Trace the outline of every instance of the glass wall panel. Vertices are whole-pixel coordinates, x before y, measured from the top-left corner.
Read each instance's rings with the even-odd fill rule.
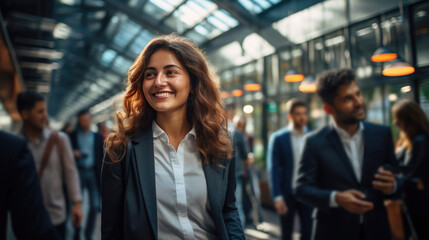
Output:
[[[277,95],[280,83],[284,80],[280,79],[279,76],[278,56],[275,54],[276,55],[269,56],[265,58],[265,64],[266,80],[265,78],[267,91],[268,96],[273,96]]]
[[[384,113],[387,119],[386,120],[385,124],[390,126],[392,130],[393,136],[395,140],[398,138],[399,134],[398,129],[394,126],[393,121],[392,113],[391,110],[394,104],[398,101],[405,98],[409,99],[413,99],[414,93],[414,92],[410,84],[410,82],[404,82],[402,83],[395,84],[391,85],[388,85],[384,86],[385,95],[384,99],[385,105],[385,111]]]
[[[324,46],[322,37],[309,42],[309,54],[310,70],[310,74],[312,74],[316,75],[321,72],[325,70],[325,69]]]
[[[420,67],[429,65],[429,7],[429,2],[425,2],[420,4],[415,7],[413,12],[414,18],[414,31],[417,56],[417,65]]]
[[[323,104],[319,97],[317,95],[313,95],[310,97],[309,108],[309,127],[314,130],[326,126],[326,124],[328,124],[329,117],[323,109]]]
[[[289,50],[289,49],[285,50],[284,50],[279,53],[279,65],[280,63],[279,71],[280,73],[279,78],[280,90],[281,94],[287,93],[291,91],[291,84],[284,81],[284,77],[285,77],[288,71],[292,69],[291,64],[291,54]]]
[[[380,42],[379,25],[376,19],[374,19],[352,26],[351,29],[352,57],[352,65],[356,72],[358,78],[365,78],[371,76],[374,72],[379,73],[381,68],[375,69],[375,64],[370,61],[371,57],[375,50],[380,46]]]
[[[398,53],[401,57],[406,58],[407,62],[411,60],[408,56],[405,55],[405,48],[406,44],[404,24],[403,18],[400,14],[399,11],[395,11],[395,12],[382,16],[381,21],[381,28],[383,36],[382,38],[383,42],[382,45]]]
[[[327,35],[324,42],[325,46],[325,61],[327,64],[328,69],[346,68],[350,62],[350,55],[346,46],[346,38],[342,30],[340,30],[332,34]]]
[[[424,79],[426,80],[421,81],[419,87],[420,105],[425,112],[428,117],[429,117],[429,79]]]
[[[362,95],[365,101],[366,111],[366,120],[370,122],[381,124],[384,124],[383,109],[383,100],[382,91],[381,87],[374,87],[376,88],[372,88],[362,89]]]

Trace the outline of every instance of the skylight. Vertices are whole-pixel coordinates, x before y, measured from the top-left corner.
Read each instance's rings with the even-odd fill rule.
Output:
[[[274,5],[275,4],[279,3],[281,0],[238,0],[239,3],[250,12],[254,14],[258,14]]]

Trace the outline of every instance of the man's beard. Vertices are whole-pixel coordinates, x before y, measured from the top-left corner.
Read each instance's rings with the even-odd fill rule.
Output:
[[[363,106],[356,109],[349,115],[348,115],[341,113],[339,117],[340,122],[345,125],[352,125],[356,124],[365,119],[366,116],[365,111],[365,107]],[[358,111],[359,111],[362,110],[364,111],[363,117],[362,118],[356,117],[353,114]]]

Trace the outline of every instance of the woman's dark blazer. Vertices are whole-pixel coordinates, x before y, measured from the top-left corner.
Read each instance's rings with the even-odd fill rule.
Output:
[[[132,148],[130,156],[129,166],[125,167],[126,162],[111,163],[108,158],[103,163],[101,188],[102,200],[102,239],[125,239],[129,240],[136,239],[157,239],[157,208],[154,165],[153,138],[152,128],[148,128],[132,140]],[[209,213],[215,223],[218,239],[245,239],[238,215],[235,203],[235,162],[221,160],[222,167],[210,164],[203,166],[207,184],[208,197],[212,209]]]
[[[416,136],[413,140],[412,145],[412,157],[408,164],[403,168],[405,168],[404,173],[405,178],[404,185],[404,200],[408,207],[409,212],[413,215],[429,215],[429,136],[425,134],[421,134]],[[423,191],[417,190],[417,180],[421,180],[425,187]]]

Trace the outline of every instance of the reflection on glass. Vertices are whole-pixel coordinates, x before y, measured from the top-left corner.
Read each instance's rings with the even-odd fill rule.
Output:
[[[424,79],[426,80],[421,81],[419,87],[420,105],[428,117],[429,117],[429,79]]]
[[[415,31],[414,32],[416,44],[417,61],[417,65],[420,67],[429,65],[429,43],[428,45],[429,39],[429,2],[425,2],[418,5],[414,8],[414,27]]]
[[[362,92],[363,99],[365,99],[366,109],[366,120],[370,122],[381,124],[386,124],[385,119],[383,115],[383,100],[382,94],[381,87],[374,87],[376,88],[371,88],[363,89]]]
[[[370,76],[375,72],[380,73],[381,69],[375,69],[375,64],[370,61],[371,57],[374,52],[379,46],[379,26],[376,20],[370,20],[365,22],[351,27],[352,35],[352,44],[354,44],[352,48],[353,53],[352,57],[353,67],[355,70],[358,78],[366,78]]]
[[[381,28],[383,35],[383,46],[393,50],[401,56],[401,57],[406,58],[409,62],[409,56],[405,56],[405,46],[406,48],[405,32],[403,18],[397,10],[393,13],[388,14],[382,16],[381,24]]]

